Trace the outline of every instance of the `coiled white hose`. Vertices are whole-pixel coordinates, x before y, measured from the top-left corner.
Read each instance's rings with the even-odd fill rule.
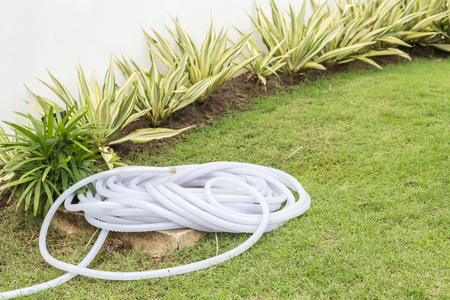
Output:
[[[33,293],[50,287],[54,287],[71,279],[78,274],[97,278],[113,280],[131,280],[169,276],[199,270],[222,262],[240,254],[249,248],[266,232],[277,228],[287,221],[304,213],[310,206],[310,197],[296,179],[284,172],[270,168],[251,164],[231,162],[216,162],[199,165],[189,165],[173,167],[138,167],[134,166],[118,168],[93,175],[77,183],[64,192],[55,202],[44,219],[39,236],[39,248],[44,259],[50,264],[69,273],[45,283],[26,288],[0,293],[0,300]],[[205,260],[181,266],[157,270],[137,272],[114,272],[102,271],[86,268],[99,251],[110,231],[131,232],[173,229],[190,228],[203,231],[244,232],[254,233],[244,243],[227,252]],[[49,254],[46,245],[46,237],[50,223],[57,209],[63,202],[68,211],[83,211],[88,222],[102,230],[93,247],[80,264],[74,265],[56,259]],[[81,187],[86,190],[85,196],[78,193],[79,202],[75,204],[71,202]],[[95,195],[90,191],[89,183],[95,188]],[[291,189],[299,195],[297,201]]]

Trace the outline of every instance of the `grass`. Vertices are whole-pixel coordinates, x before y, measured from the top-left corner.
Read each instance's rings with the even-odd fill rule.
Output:
[[[307,213],[273,232],[267,233],[249,251],[227,262],[196,273],[167,278],[132,282],[118,282],[79,277],[59,287],[33,295],[33,299],[148,299],[152,298],[253,299],[449,299],[450,291],[449,216],[450,62],[449,58],[440,61],[423,60],[387,67],[383,70],[352,71],[293,88],[291,92],[257,101],[252,111],[242,114],[233,114],[209,127],[201,127],[178,144],[175,150],[157,157],[150,157],[142,153],[136,155],[135,164],[161,166],[219,161],[239,161],[270,166],[288,172],[298,179],[312,197],[312,206]],[[21,217],[9,208],[0,212],[0,291],[27,286],[54,278],[64,273],[46,264],[39,255],[37,239],[40,224],[27,217]],[[158,262],[147,255],[128,250],[117,253],[103,253],[91,264],[96,269],[134,271],[185,263],[213,256],[216,251],[215,238],[211,236],[194,247],[166,255]],[[51,254],[76,263],[88,250],[83,249],[90,237],[86,235],[70,238],[53,230],[50,239]],[[243,242],[249,235],[219,234],[219,252],[223,252]],[[287,159],[299,147],[299,151]]]

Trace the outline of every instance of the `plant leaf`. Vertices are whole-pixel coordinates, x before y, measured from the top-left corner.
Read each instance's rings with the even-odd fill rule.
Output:
[[[118,144],[122,143],[126,141],[141,142],[139,143],[146,142],[156,139],[159,139],[171,137],[179,134],[188,129],[192,128],[192,126],[180,130],[176,130],[163,128],[148,128],[136,130],[125,137],[114,141],[109,144]]]

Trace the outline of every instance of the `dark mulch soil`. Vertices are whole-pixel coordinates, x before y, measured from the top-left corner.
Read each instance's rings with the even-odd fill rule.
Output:
[[[8,206],[12,204],[13,201],[11,200],[8,204],[8,200],[10,196],[11,192],[10,188],[4,191],[4,192],[0,197],[0,209],[1,209]]]

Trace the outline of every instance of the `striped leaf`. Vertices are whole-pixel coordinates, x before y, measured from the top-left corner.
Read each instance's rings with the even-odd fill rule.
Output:
[[[179,130],[168,129],[162,128],[146,128],[137,130],[131,133],[125,138],[119,139],[114,141],[110,143],[111,145],[116,144],[122,143],[126,141],[140,142],[140,143],[144,142],[148,142],[152,140],[172,137],[179,134],[188,129],[193,127],[192,126]]]

